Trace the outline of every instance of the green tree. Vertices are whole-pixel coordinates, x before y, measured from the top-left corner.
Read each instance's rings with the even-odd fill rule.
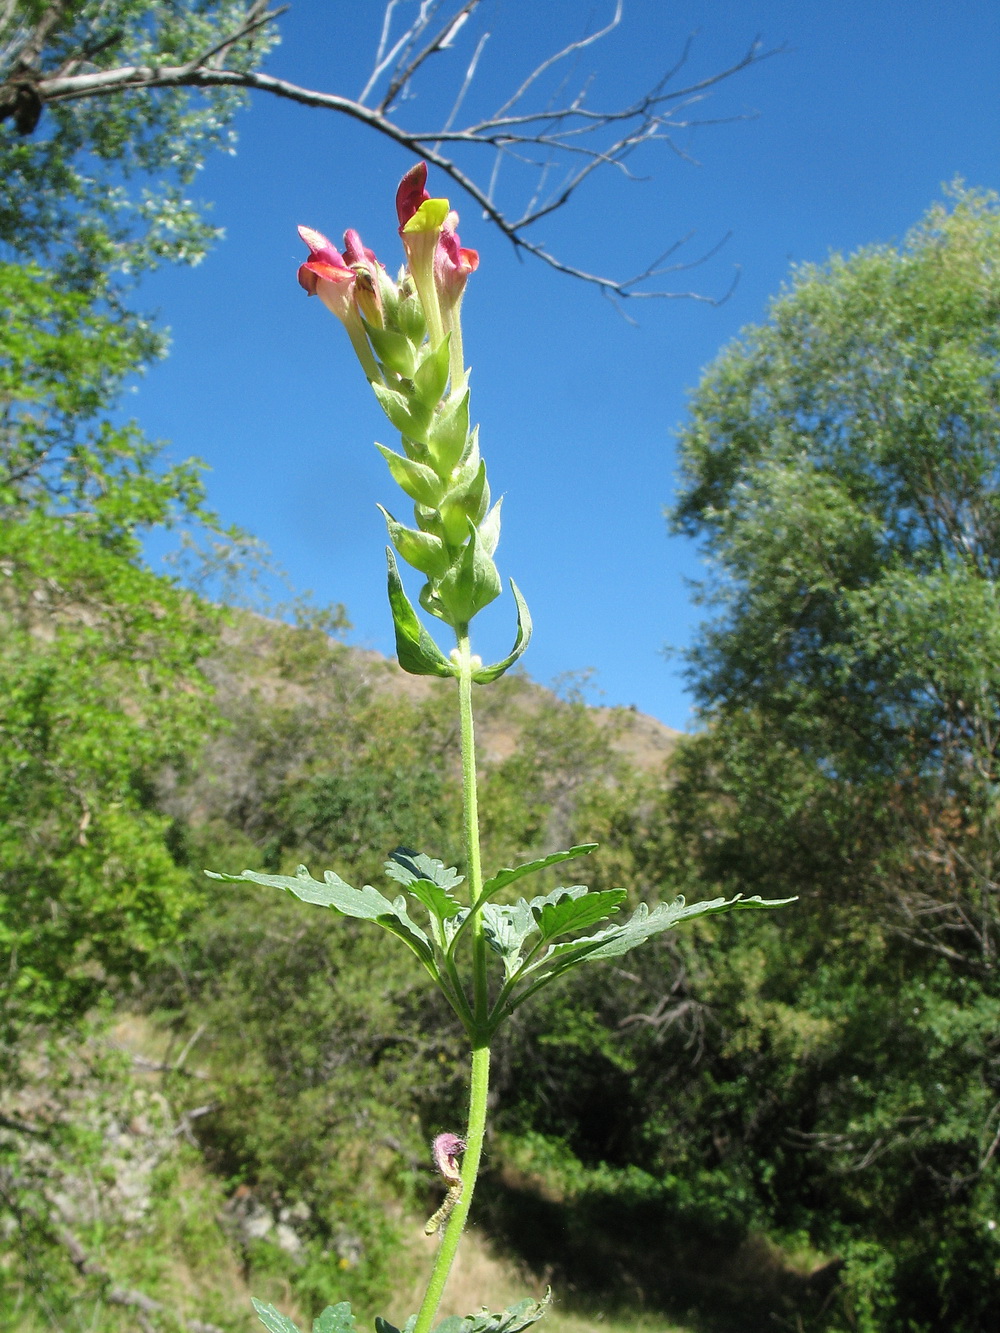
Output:
[[[132,424],[115,425],[109,417],[123,377],[143,364],[156,342],[142,321],[121,322],[84,292],[54,291],[41,269],[0,264],[0,574],[0,810],[0,949],[4,955],[0,1022],[4,1039],[14,1039],[27,1021],[68,1021],[171,936],[191,898],[188,878],[175,864],[168,845],[169,821],[153,809],[153,779],[167,763],[183,764],[211,724],[211,705],[199,662],[214,637],[214,615],[192,595],[144,566],[141,537],[153,527],[181,521],[214,524],[204,508],[199,468],[191,462],[164,469],[157,465],[157,450]]]
[[[879,246],[796,270],[764,325],[747,330],[706,373],[681,436],[682,486],[672,518],[676,529],[702,539],[717,573],[704,595],[717,614],[703,630],[688,662],[708,730],[681,752],[671,818],[676,845],[697,876],[734,889],[800,892],[804,903],[756,935],[751,948],[770,960],[764,973],[740,944],[699,992],[704,1000],[747,994],[747,979],[764,975],[752,1007],[739,1002],[716,1049],[716,1067],[736,1078],[739,1137],[757,1156],[757,1198],[771,1195],[771,1217],[805,1217],[815,1240],[845,1258],[851,1326],[878,1329],[986,1329],[997,1295],[996,1111],[1000,1087],[995,1035],[1000,1006],[994,962],[1000,941],[997,882],[1000,707],[1000,208],[994,196],[956,189],[896,246]],[[785,1093],[775,1101],[746,1082],[749,1073]],[[768,1033],[753,1012],[785,1017]],[[781,1031],[795,1032],[801,1037],[781,1056]]]
[[[727,350],[701,383],[681,442],[684,482],[673,520],[681,532],[701,536],[722,577],[710,596],[720,612],[691,655],[691,679],[716,726],[740,716],[744,742],[773,753],[785,745],[822,783],[864,804],[864,822],[875,819],[886,843],[912,849],[894,871],[884,867],[899,905],[899,926],[948,958],[990,968],[998,945],[995,878],[997,749],[1000,738],[1000,325],[1000,216],[995,198],[958,191],[951,210],[937,205],[899,248],[877,247],[819,269],[805,266],[772,308],[770,320]]]

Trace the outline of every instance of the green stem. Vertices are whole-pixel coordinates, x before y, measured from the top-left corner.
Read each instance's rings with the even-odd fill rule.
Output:
[[[485,1129],[489,1081],[490,1050],[486,1041],[474,1045],[472,1056],[469,1112],[462,1169],[462,1193],[447,1222],[429,1282],[412,1333],[429,1333],[436,1315],[469,1212],[480,1166]]]
[[[451,335],[449,347],[449,365],[450,387],[452,393],[464,390],[468,377],[464,364],[464,356],[462,330],[457,307],[453,312],[448,322],[448,331]]]
[[[473,940],[474,1013],[477,1026],[481,1033],[485,1031],[489,1011],[486,944],[483,931],[481,910],[477,910],[482,891],[482,875],[479,828],[476,759],[472,695],[472,654],[467,623],[456,627],[460,668],[459,685],[463,803],[467,880],[471,913],[468,924]]]
[[[464,823],[467,877],[471,910],[469,924],[472,933],[474,1018],[469,1110],[462,1167],[462,1192],[445,1226],[443,1236],[413,1333],[428,1333],[437,1312],[469,1212],[480,1166],[486,1121],[490,1059],[488,1022],[489,1004],[486,944],[482,927],[482,914],[477,905],[482,892],[482,877],[478,813],[478,799],[472,693],[472,656],[467,623],[456,627],[460,671],[459,690]]]

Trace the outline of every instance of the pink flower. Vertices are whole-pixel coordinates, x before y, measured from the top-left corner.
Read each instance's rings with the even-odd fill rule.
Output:
[[[409,220],[430,197],[426,190],[427,164],[421,161],[404,174],[397,189],[396,204],[400,233]]]
[[[308,227],[299,226],[299,234],[310,250],[309,259],[298,269],[298,281],[308,294],[317,295],[339,319],[346,320],[351,302],[357,304],[368,321],[381,326],[382,318],[376,271],[378,262],[373,252],[364,247],[357,232],[349,229],[344,236],[345,249],[341,255],[323,234]]]
[[[458,213],[451,210],[444,221],[435,257],[435,282],[445,303],[453,303],[463,292],[468,276],[478,268],[479,256],[477,251],[461,247],[456,228],[459,220]]]
[[[300,266],[297,277],[300,285],[311,295],[318,295],[325,305],[341,320],[345,320],[350,306],[356,276],[338,252],[323,234],[302,225],[297,231],[310,250],[309,259]]]
[[[446,1181],[453,1184],[461,1182],[461,1171],[456,1157],[466,1150],[466,1142],[451,1132],[445,1132],[438,1135],[433,1141],[432,1148],[435,1164],[439,1172]]]
[[[350,229],[345,235],[345,249],[342,255],[323,234],[308,227],[299,226],[299,235],[309,248],[309,257],[298,269],[298,282],[309,295],[318,295],[323,303],[344,325],[369,380],[380,383],[382,378],[371,351],[361,316],[371,324],[382,327],[381,301],[376,270],[378,263],[373,252],[364,248],[357,232]]]
[[[421,300],[432,342],[436,345],[450,333],[455,359],[453,378],[457,382],[461,358],[461,332],[458,318],[460,303],[468,277],[478,267],[479,257],[476,251],[462,248],[457,232],[458,214],[451,210],[447,200],[430,197],[426,189],[427,167],[422,161],[409,170],[402,179],[397,190],[396,205],[400,234],[407,256],[409,267]]]

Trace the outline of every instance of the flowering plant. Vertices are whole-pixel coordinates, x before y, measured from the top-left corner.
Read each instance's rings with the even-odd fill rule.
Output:
[[[500,535],[500,502],[492,503],[476,427],[472,427],[460,319],[464,286],[478,265],[478,253],[461,246],[449,201],[427,195],[425,163],[405,174],[395,195],[399,232],[408,261],[394,281],[354,230],[345,232],[343,252],[310,227],[298,229],[310,253],[298,271],[299,283],[340,319],[385,415],[400,435],[402,453],[378,444],[394,481],[413,503],[414,527],[407,526],[382,508],[392,546],[387,548],[389,597],[399,662],[406,672],[456,679],[460,720],[465,850],[465,875],[424,853],[397,847],[384,867],[398,894],[390,898],[369,884],[355,889],[329,869],[319,882],[301,865],[294,876],[210,873],[214,879],[257,883],[289,891],[300,900],[372,922],[393,934],[407,946],[452,1007],[468,1034],[471,1051],[469,1112],[464,1133],[440,1133],[432,1146],[435,1165],[448,1190],[444,1203],[427,1225],[428,1234],[443,1234],[420,1310],[405,1325],[406,1333],[430,1333],[471,1205],[483,1148],[492,1039],[517,1007],[578,965],[619,956],[686,920],[706,915],[781,905],[758,897],[639,905],[627,920],[614,919],[628,896],[624,888],[594,892],[578,884],[528,899],[507,893],[511,886],[548,867],[588,855],[597,844],[578,845],[484,877],[481,869],[472,686],[489,684],[507,671],[528,647],[532,626],[525,600],[511,580],[518,621],[514,645],[508,657],[486,666],[471,650],[470,623],[502,590],[494,558]],[[517,1333],[544,1314],[545,1304],[528,1300],[498,1315],[485,1312],[448,1323],[448,1333]],[[403,586],[395,554],[425,577],[418,604],[453,630],[456,645],[446,655],[424,625]],[[347,1333],[354,1326],[350,1306],[344,1302],[322,1312],[313,1333]],[[299,1333],[294,1324],[271,1306],[254,1303],[269,1333]],[[391,1323],[378,1319],[377,1333],[398,1333]]]

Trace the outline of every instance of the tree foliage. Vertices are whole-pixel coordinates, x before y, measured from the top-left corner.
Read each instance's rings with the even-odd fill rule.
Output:
[[[688,663],[708,727],[680,756],[671,822],[678,849],[700,880],[739,890],[798,891],[804,906],[753,941],[763,972],[740,943],[700,994],[710,998],[727,985],[750,1027],[742,1038],[730,1019],[716,1059],[784,1092],[764,1099],[739,1075],[726,1097],[755,1132],[741,1134],[772,1217],[789,1219],[789,1200],[815,1200],[800,1214],[816,1243],[846,1259],[847,1320],[869,1329],[986,1328],[995,1291],[997,1187],[995,1141],[1000,1072],[996,1043],[998,741],[1000,737],[1000,325],[1000,210],[996,198],[955,188],[950,204],[936,204],[898,247],[880,246],[797,270],[764,325],[747,330],[705,374],[682,437],[682,490],[672,518],[678,529],[703,540],[717,573],[704,595],[717,614],[703,631]],[[798,1054],[781,1055],[779,1033],[790,1025],[808,1039]],[[755,1017],[738,994],[757,974],[765,978]],[[770,1124],[768,1147],[752,1142]]]
[[[191,596],[144,566],[141,536],[156,525],[207,521],[199,468],[190,462],[163,469],[155,447],[131,424],[117,424],[110,416],[121,382],[155,350],[156,338],[142,322],[116,320],[84,291],[55,290],[39,267],[0,264],[4,314],[0,318],[0,618],[4,627],[0,652],[0,801],[4,814],[0,853],[0,946],[5,956],[2,1013],[4,1036],[12,1036],[28,1021],[67,1020],[93,1002],[115,978],[122,978],[176,929],[191,893],[167,846],[168,820],[152,808],[152,780],[166,762],[186,763],[211,723],[207,687],[197,664],[213,638],[212,615]]]
[[[914,892],[902,894],[900,910],[919,916],[922,886],[943,911],[918,932],[925,943],[989,963],[995,952],[995,791],[1000,723],[1000,609],[996,585],[1000,569],[1000,335],[1000,213],[994,198],[959,191],[952,209],[937,205],[898,249],[879,247],[797,272],[792,288],[775,302],[768,325],[751,331],[726,352],[699,388],[682,442],[684,481],[674,520],[681,530],[702,536],[722,575],[715,595],[719,613],[691,657],[692,679],[711,717],[759,719],[764,744],[784,745],[838,789],[877,792],[881,821],[923,840],[922,856],[904,872]]]
[[[217,45],[223,33],[241,28],[247,6],[232,0],[208,0],[179,4],[158,0],[116,0],[110,5],[89,0],[17,0],[5,7],[0,26],[0,118],[0,170],[6,183],[0,213],[0,244],[11,254],[57,264],[61,283],[105,289],[124,273],[132,276],[165,261],[197,262],[215,233],[186,192],[209,150],[232,147],[231,121],[244,96],[237,89],[213,89],[193,96],[187,88],[163,88],[143,97],[115,89],[108,96],[45,104],[37,84],[54,73],[91,73],[125,63],[161,60],[191,61]],[[237,69],[252,69],[272,42],[255,29],[226,49],[227,60]]]

